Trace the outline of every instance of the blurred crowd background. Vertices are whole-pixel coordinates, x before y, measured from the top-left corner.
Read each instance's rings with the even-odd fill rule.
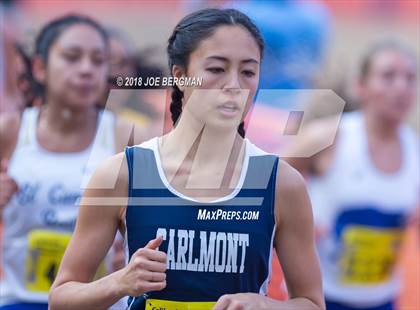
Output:
[[[413,51],[418,62],[420,51],[420,0],[319,0],[221,1],[183,0],[176,1],[80,0],[28,0],[23,1],[3,1],[0,5],[0,92],[0,112],[22,111],[25,106],[37,106],[43,104],[39,86],[31,82],[31,56],[34,51],[34,39],[42,26],[53,19],[69,13],[76,13],[90,16],[105,26],[111,37],[110,84],[114,83],[116,76],[168,76],[168,71],[165,51],[167,40],[177,22],[189,12],[209,6],[234,7],[250,15],[262,30],[267,46],[261,83],[261,91],[258,100],[265,103],[256,107],[253,115],[255,122],[250,122],[247,135],[257,144],[272,150],[281,147],[281,143],[274,137],[284,130],[278,119],[285,116],[272,111],[304,109],[313,120],[332,113],[331,102],[338,102],[337,98],[331,95],[330,89],[346,102],[344,110],[349,111],[357,109],[359,105],[357,93],[353,90],[361,55],[375,42],[391,39],[402,43]],[[168,117],[169,89],[144,89],[138,90],[112,90],[100,104],[144,128],[150,138],[172,128]],[[414,227],[408,227],[400,263],[403,271],[404,286],[402,294],[398,302],[401,309],[420,309],[420,261],[419,238]],[[420,128],[419,119],[420,106],[418,96],[406,123],[418,132]],[[305,92],[301,90],[318,90],[313,92]],[[280,89],[284,92],[269,92]]]

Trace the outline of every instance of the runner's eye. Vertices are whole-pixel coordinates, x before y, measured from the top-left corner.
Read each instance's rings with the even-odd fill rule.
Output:
[[[253,71],[249,70],[244,70],[242,73],[247,77],[251,77],[255,76],[255,73]]]
[[[224,69],[219,67],[210,67],[212,68],[207,68],[206,70],[214,74],[216,74],[223,73],[224,71]]]

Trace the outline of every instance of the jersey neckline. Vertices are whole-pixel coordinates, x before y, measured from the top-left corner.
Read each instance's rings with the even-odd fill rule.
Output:
[[[245,152],[240,175],[239,179],[237,184],[231,193],[225,196],[209,201],[201,201],[191,197],[185,195],[181,193],[173,187],[171,185],[166,177],[165,173],[164,173],[160,156],[159,146],[159,142],[158,137],[154,137],[152,143],[152,149],[154,156],[159,176],[161,180],[164,185],[171,193],[180,198],[193,202],[200,204],[210,204],[222,202],[230,200],[236,197],[242,188],[247,174],[249,163],[249,143],[248,139],[244,138],[245,146]]]
[[[33,131],[32,136],[32,140],[37,150],[46,155],[50,155],[65,158],[69,157],[73,157],[84,156],[92,151],[98,133],[103,112],[103,110],[98,109],[96,116],[96,124],[95,133],[93,138],[87,147],[83,149],[78,151],[64,152],[58,152],[49,150],[39,143],[37,131],[40,118],[40,108],[33,107],[34,113],[32,121],[32,125]]]

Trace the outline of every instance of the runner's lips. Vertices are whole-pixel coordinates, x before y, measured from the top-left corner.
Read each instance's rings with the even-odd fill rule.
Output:
[[[234,117],[236,116],[240,109],[239,108],[238,104],[234,103],[236,102],[228,101],[230,102],[225,102],[225,103],[218,106],[217,108],[224,116],[229,118]]]

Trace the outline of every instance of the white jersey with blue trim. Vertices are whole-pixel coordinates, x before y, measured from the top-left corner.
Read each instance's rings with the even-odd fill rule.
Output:
[[[400,281],[396,265],[407,217],[414,211],[419,199],[419,151],[418,136],[406,126],[399,127],[399,134],[402,153],[402,165],[396,173],[385,173],[376,168],[370,158],[363,114],[359,112],[352,112],[344,115],[341,122],[332,166],[323,176],[310,178],[308,186],[313,206],[315,221],[320,228],[328,232],[319,238],[318,247],[323,277],[324,292],[327,299],[353,306],[365,307],[376,306],[394,300],[399,291]]]
[[[252,292],[266,295],[271,273],[271,265],[275,227],[275,193],[278,157],[264,152],[245,139],[245,155],[238,183],[231,187],[232,192],[227,196],[205,203],[184,195],[171,186],[164,174],[158,150],[158,139],[154,138],[137,146],[127,148],[126,153],[129,175],[129,200],[125,216],[126,232],[126,257],[130,258],[137,249],[144,247],[148,241],[162,235],[163,241],[159,249],[167,254],[166,288],[160,291],[147,293],[142,296],[131,297],[129,301],[129,309],[211,309],[219,298],[224,294]]]
[[[115,117],[110,111],[98,111],[98,126],[94,141],[83,151],[71,153],[60,153],[48,151],[38,144],[36,134],[37,122],[39,114],[39,108],[28,108],[23,113],[16,148],[10,160],[9,175],[17,182],[19,190],[4,209],[3,224],[2,266],[4,275],[0,285],[0,305],[10,304],[20,302],[41,302],[46,303],[48,299],[48,291],[56,274],[60,261],[74,228],[78,210],[78,202],[83,190],[95,168],[100,162],[115,154]]]

